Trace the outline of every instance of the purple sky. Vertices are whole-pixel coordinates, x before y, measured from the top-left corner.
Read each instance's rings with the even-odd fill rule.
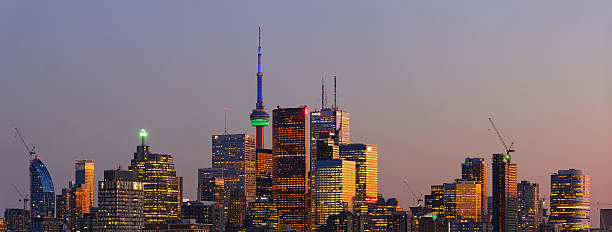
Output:
[[[12,181],[27,190],[27,160],[22,146],[12,130],[13,125],[20,127],[28,140],[34,144],[52,174],[57,192],[74,178],[74,159],[90,158],[96,161],[96,181],[101,179],[103,170],[128,165],[139,139],[138,130],[146,127],[150,132],[149,142],[154,152],[174,153],[178,174],[185,177],[185,197],[195,199],[197,168],[210,167],[210,134],[223,133],[223,107],[229,107],[228,125],[232,133],[255,133],[248,125],[248,116],[255,103],[257,26],[263,26],[264,101],[268,110],[278,105],[288,107],[303,105],[319,107],[320,75],[338,75],[339,105],[351,113],[352,141],[379,144],[379,190],[387,197],[399,197],[405,207],[412,199],[402,181],[406,177],[414,189],[426,195],[430,185],[451,181],[460,176],[460,164],[466,156],[484,157],[490,165],[491,153],[503,151],[486,118],[492,116],[504,133],[517,143],[513,159],[519,166],[519,179],[539,183],[544,194],[549,192],[550,174],[559,169],[578,168],[592,175],[592,202],[612,202],[611,142],[612,130],[612,18],[610,1],[515,1],[502,3],[482,1],[441,2],[421,1],[387,1],[380,5],[372,1],[320,2],[255,1],[227,2],[191,1],[163,1],[35,2],[9,0],[0,2],[0,99],[0,171],[0,209],[20,206],[17,195],[9,186]],[[266,142],[269,148],[271,130],[268,126]],[[593,214],[593,223],[598,226],[598,214]]]

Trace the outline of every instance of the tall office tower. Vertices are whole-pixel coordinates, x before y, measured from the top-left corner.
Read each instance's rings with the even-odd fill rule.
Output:
[[[31,160],[30,167],[30,185],[31,207],[31,214],[33,218],[40,218],[55,217],[55,195],[53,182],[47,168],[37,155]]]
[[[322,160],[316,161],[312,173],[313,181],[314,185],[312,190],[313,214],[312,216],[314,220],[313,229],[316,229],[320,226],[324,225],[328,216],[334,214],[338,214],[342,211],[353,211],[353,200],[355,196],[355,178],[356,170],[354,161],[335,159],[330,160]]]
[[[273,197],[279,213],[279,223],[281,226],[286,225],[290,225],[292,229],[303,231],[310,231],[310,220],[309,216],[310,212],[307,161],[309,137],[308,134],[308,120],[309,112],[306,106],[294,108],[278,108],[273,110],[273,157],[274,161],[273,180]]]
[[[488,181],[487,178],[487,166],[485,162],[484,158],[471,158],[467,157],[462,165],[462,179],[470,181],[474,181],[481,185],[481,211],[480,215],[484,217],[487,213],[487,206],[486,202]]]
[[[144,227],[144,194],[143,183],[138,181],[136,173],[132,171],[122,170],[104,170],[104,180],[98,182],[98,231],[110,232],[119,231],[141,231]]]
[[[530,232],[537,231],[540,224],[541,212],[540,202],[539,195],[539,186],[535,183],[531,183],[527,181],[522,181],[517,185],[518,201],[518,231],[523,232]]]
[[[81,213],[89,213],[90,208],[94,205],[94,160],[76,160],[75,167],[75,185],[77,189],[76,192],[77,195],[76,199],[77,207],[81,208]]]
[[[257,156],[257,160],[256,183],[256,198],[266,198],[272,201],[272,184],[273,162],[273,155],[271,149],[256,149]]]
[[[378,191],[378,155],[377,146],[372,144],[346,144],[340,146],[340,158],[345,160],[356,161],[356,188],[355,207],[359,212],[363,213],[367,212],[367,206],[366,202],[377,203]]]
[[[214,201],[219,203],[225,206],[226,194],[225,189],[225,185],[223,175],[223,168],[202,168],[198,170],[198,201]]]
[[[310,154],[310,167],[312,168],[317,158],[317,139],[321,137],[320,133],[333,134],[333,138],[336,144],[350,144],[350,116],[349,112],[342,111],[333,107],[327,108],[322,106],[322,109],[311,113],[310,124],[310,137],[312,138],[310,146],[311,149]]]
[[[70,198],[69,189],[65,188],[61,189],[61,194],[56,195],[56,217],[66,224],[70,216],[69,209],[70,211]]]
[[[279,217],[277,208],[274,203],[267,198],[257,198],[256,201],[249,204],[246,218],[249,229],[260,229],[256,231],[274,231],[278,230],[279,226]]]
[[[180,210],[181,202],[179,202],[180,197],[179,192],[179,179],[177,178],[172,155],[168,154],[156,154],[150,152],[150,147],[145,144],[145,140],[148,135],[147,131],[143,129],[140,132],[142,143],[137,146],[137,150],[134,154],[129,170],[136,172],[138,181],[143,183],[144,195],[144,208],[145,224],[156,224],[164,222],[168,220],[175,220],[180,218]]]
[[[317,161],[326,160],[339,159],[339,145],[336,145],[333,132],[320,132],[318,138],[312,138],[312,139],[316,145],[314,149],[316,149],[316,154],[313,158]],[[312,165],[311,168],[315,168]]]
[[[231,225],[242,225],[246,211],[247,203],[255,201],[256,187],[256,159],[255,138],[247,134],[223,134],[212,136],[212,167],[222,169],[225,186],[226,195],[229,201],[228,206],[228,220]]]
[[[444,203],[444,185],[432,185],[431,187],[431,191],[429,195],[425,195],[425,207],[437,213],[438,216],[443,217],[444,215],[445,204]]]
[[[446,218],[454,219],[461,218],[470,220],[474,222],[478,222],[482,220],[481,209],[482,200],[481,195],[481,186],[474,181],[470,181],[458,179],[454,183],[444,184],[444,192],[445,214]]]
[[[560,170],[556,173],[551,175],[550,208],[550,214],[549,221],[552,223],[557,223],[562,225],[564,231],[576,231],[581,230],[588,231],[590,227],[590,177],[581,170],[570,169],[568,170]]]
[[[261,64],[262,53],[261,40],[261,26],[259,29],[258,52],[258,71],[256,75],[257,77],[257,98],[256,107],[250,115],[250,125],[256,127],[256,145],[255,145],[257,149],[264,149],[264,139],[263,128],[269,125],[269,121],[270,117],[265,108],[263,102],[263,74]]]
[[[511,158],[509,154],[493,154],[492,173],[492,182],[493,194],[492,199],[493,203],[492,216],[493,232],[512,232],[517,231],[518,216],[517,215],[518,210],[517,187],[517,164],[511,163]]]

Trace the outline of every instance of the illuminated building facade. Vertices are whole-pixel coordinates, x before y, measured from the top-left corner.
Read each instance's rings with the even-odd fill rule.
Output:
[[[462,165],[462,180],[475,181],[476,183],[481,185],[481,210],[480,215],[484,217],[487,213],[487,206],[486,202],[488,181],[487,176],[487,166],[485,162],[484,158],[471,158],[467,157]]]
[[[273,155],[271,149],[256,149],[257,157],[256,183],[256,198],[267,198],[272,200],[272,184],[273,162]]]
[[[290,225],[292,229],[303,231],[310,231],[310,212],[307,158],[309,141],[308,130],[308,120],[309,112],[306,106],[294,108],[278,108],[273,110],[273,157],[274,161],[273,176],[273,198],[279,214],[279,225]]]
[[[275,204],[267,198],[257,198],[255,202],[249,203],[247,213],[248,228],[261,228],[271,230],[277,230],[279,227],[279,217],[277,208]]]
[[[230,224],[237,225],[242,225],[245,216],[247,204],[254,201],[256,193],[256,158],[255,139],[252,135],[244,134],[222,134],[212,136],[212,167],[222,169],[226,195],[228,197],[228,219]]]
[[[492,172],[492,194],[492,216],[493,232],[512,232],[517,231],[518,217],[517,213],[518,209],[517,182],[517,164],[511,163],[511,157],[507,154],[493,154]]]
[[[324,108],[318,111],[310,112],[310,136],[311,140],[310,149],[310,167],[314,167],[314,163],[317,159],[317,143],[316,139],[321,137],[320,133],[334,134],[333,138],[336,144],[350,144],[350,113],[336,109],[332,107]]]
[[[30,231],[30,213],[28,210],[24,209],[6,208],[4,214],[4,219],[6,222],[7,231]]]
[[[344,145],[340,145],[340,158],[344,160],[354,161],[356,164],[356,186],[355,207],[361,212],[367,212],[367,207],[366,202],[370,202],[374,203],[377,202],[378,192],[378,155],[377,146],[372,144],[346,144]]]
[[[172,155],[168,154],[156,154],[150,152],[150,148],[144,141],[148,134],[144,129],[139,132],[143,143],[138,146],[131,163],[130,170],[137,172],[137,180],[143,184],[144,194],[144,208],[145,224],[155,224],[162,223],[168,220],[178,220],[180,217],[181,196],[180,195],[179,178],[177,178]]]
[[[444,194],[445,214],[446,218],[451,219],[462,218],[478,222],[482,220],[481,209],[481,186],[474,181],[460,180],[456,180],[455,183],[444,184]]]
[[[322,160],[316,161],[312,173],[314,186],[312,190],[313,216],[314,223],[312,228],[316,229],[325,224],[328,216],[333,214],[337,214],[343,211],[353,211],[353,200],[355,196],[355,174],[356,176],[355,162],[346,160],[335,159],[331,160]]]
[[[568,170],[560,170],[556,173],[551,175],[550,208],[550,214],[549,221],[552,223],[557,223],[562,225],[564,231],[574,231],[583,230],[587,231],[590,227],[590,177],[581,170],[570,169]]]
[[[31,211],[32,218],[40,218],[55,217],[55,194],[53,182],[47,168],[38,156],[31,160],[30,169],[30,181]]]
[[[523,232],[529,232],[538,231],[538,227],[542,222],[540,221],[542,212],[541,211],[539,195],[539,186],[535,183],[531,183],[527,181],[522,181],[517,185],[518,201],[518,231]]]
[[[425,207],[433,211],[433,212],[437,212],[437,215],[442,217],[444,214],[445,209],[444,198],[444,185],[432,185],[431,187],[431,191],[429,195],[425,195],[424,200],[425,198]]]
[[[214,201],[224,205],[225,203],[226,197],[225,187],[222,168],[202,168],[198,170],[198,201]]]
[[[89,213],[90,209],[94,204],[94,165],[95,165],[93,160],[76,160],[75,167],[75,176],[76,196],[76,201],[77,207],[79,207],[82,213]]]
[[[98,182],[98,231],[110,232],[115,231],[141,231],[144,227],[144,194],[143,183],[138,181],[136,173],[132,171],[120,170],[104,170],[104,180]]]

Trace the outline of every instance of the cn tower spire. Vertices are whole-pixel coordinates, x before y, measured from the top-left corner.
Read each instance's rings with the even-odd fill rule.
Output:
[[[261,63],[262,54],[261,37],[261,27],[259,27],[258,42],[258,58],[257,60],[258,70],[256,74],[257,80],[257,100],[255,108],[250,115],[250,119],[251,125],[256,127],[256,148],[259,149],[263,148],[263,128],[269,125],[270,116],[267,112],[264,107],[263,100],[263,82],[263,75]]]

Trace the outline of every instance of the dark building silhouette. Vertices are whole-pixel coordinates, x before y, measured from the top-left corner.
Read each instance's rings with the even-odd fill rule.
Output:
[[[493,232],[513,232],[517,231],[518,218],[517,213],[518,213],[517,178],[517,165],[512,163],[511,162],[511,158],[509,154],[493,154],[492,173],[492,182],[493,194],[492,198],[493,202],[492,216]]]

